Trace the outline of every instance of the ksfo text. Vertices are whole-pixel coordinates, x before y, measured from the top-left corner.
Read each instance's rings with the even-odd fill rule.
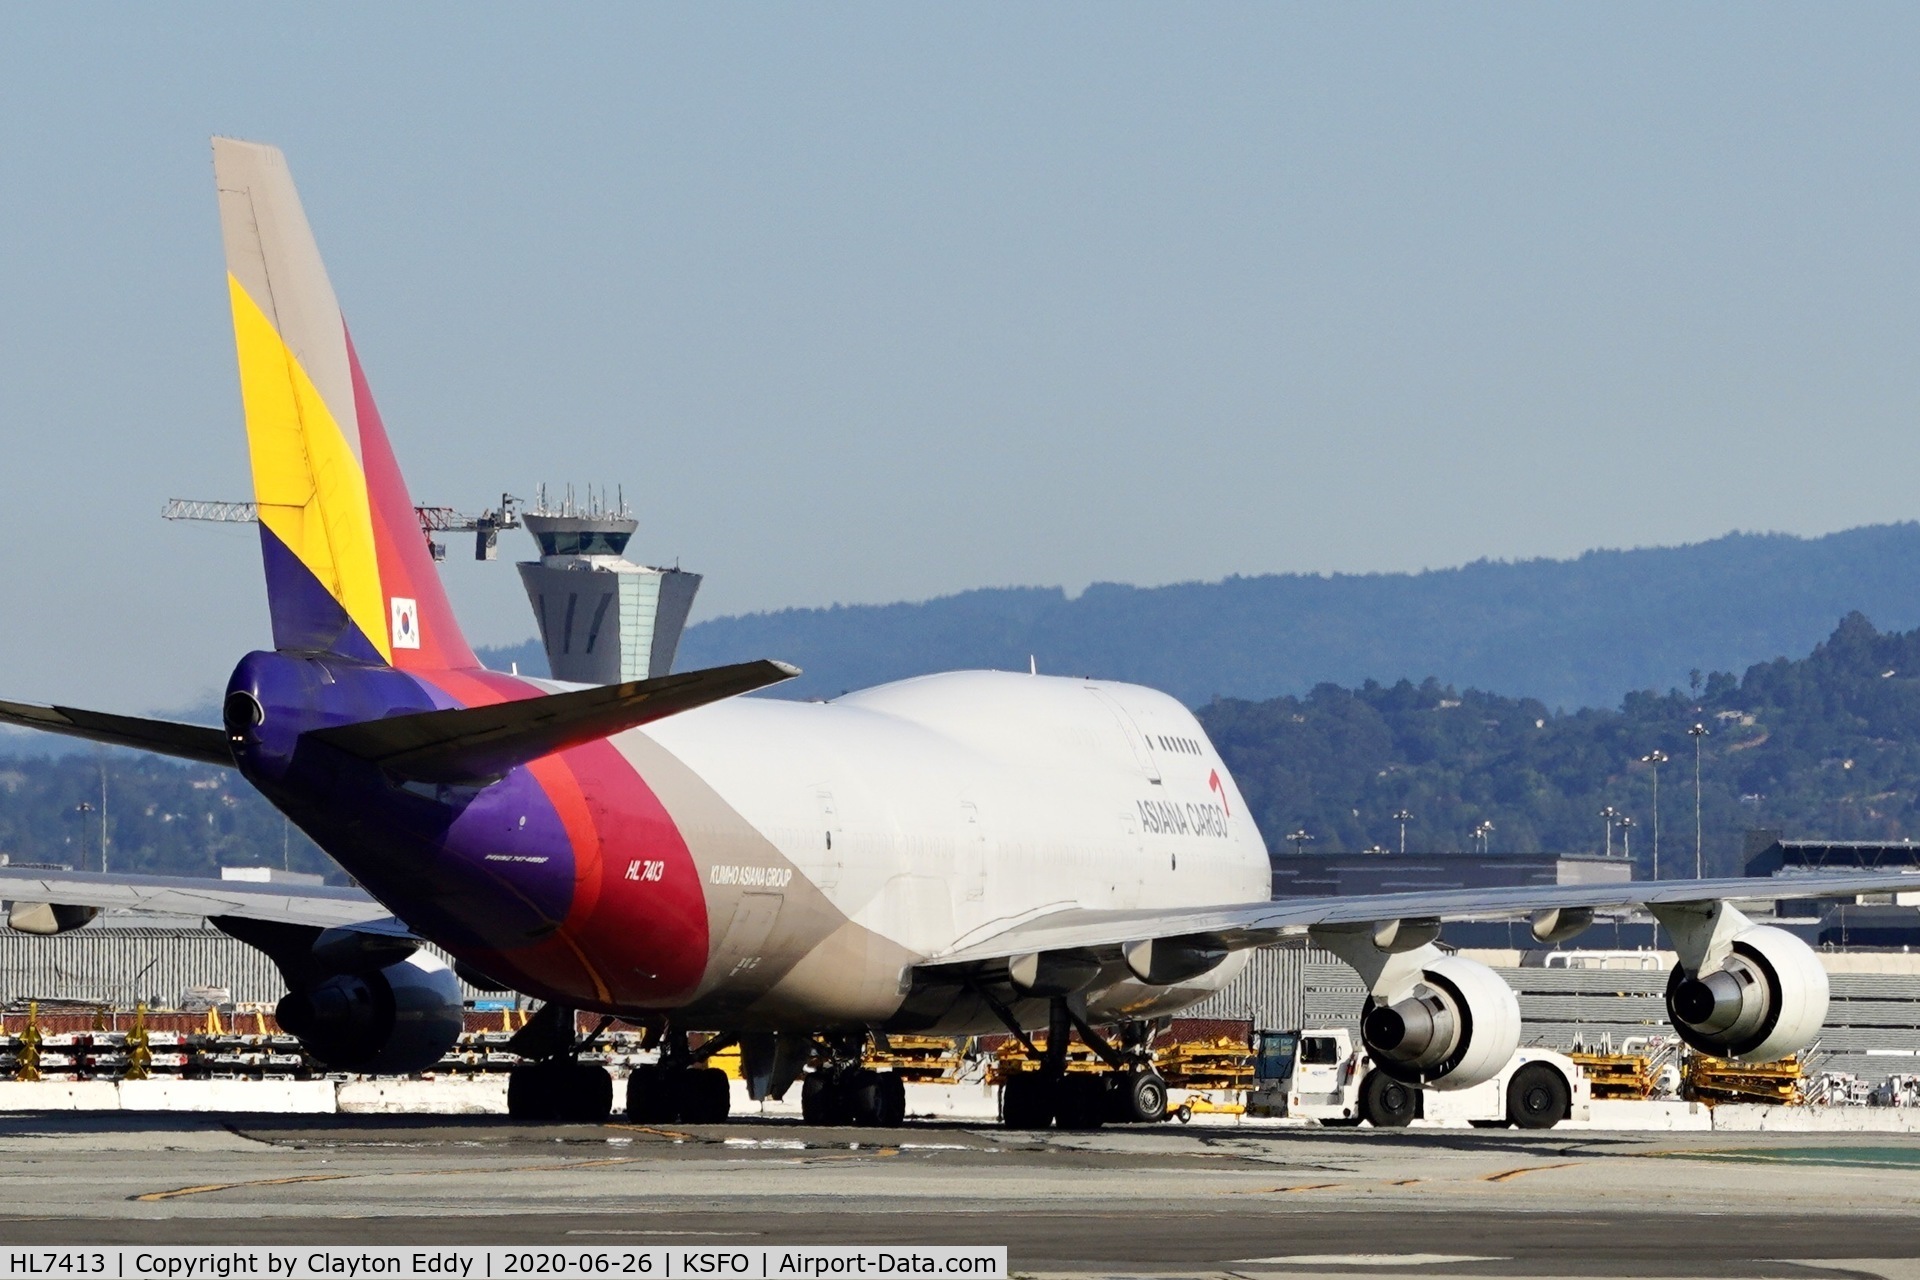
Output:
[[[911,1247],[865,1246],[787,1247],[758,1245],[746,1247],[677,1247],[615,1248],[530,1246],[521,1248],[299,1247],[75,1247],[5,1250],[0,1280],[21,1277],[49,1280],[72,1276],[96,1280],[360,1280],[371,1277],[397,1277],[416,1280],[566,1280],[622,1276],[672,1280],[682,1277],[801,1278],[909,1276],[962,1276],[1001,1280],[1008,1274],[1005,1247]]]

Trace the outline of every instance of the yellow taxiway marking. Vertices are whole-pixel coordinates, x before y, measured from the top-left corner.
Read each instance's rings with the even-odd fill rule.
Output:
[[[1562,1162],[1545,1165],[1520,1167],[1485,1176],[1480,1180],[1488,1182],[1505,1182],[1535,1172],[1571,1167],[1578,1162]]]
[[[292,1176],[245,1181],[196,1185],[136,1195],[128,1198],[136,1202],[153,1202],[194,1195],[237,1189],[246,1189],[359,1178],[496,1174],[510,1172],[534,1172],[563,1171],[623,1165],[635,1162],[639,1157],[615,1157],[600,1159],[501,1167],[445,1169],[389,1169]]]
[[[646,1126],[630,1124],[607,1122],[602,1127],[613,1129],[640,1133],[680,1141],[702,1141],[698,1136],[681,1132]]]
[[[196,1185],[136,1195],[130,1198],[137,1202],[151,1202],[230,1189],[318,1182],[343,1179],[355,1176],[346,1172],[318,1175],[302,1175],[247,1181]]]

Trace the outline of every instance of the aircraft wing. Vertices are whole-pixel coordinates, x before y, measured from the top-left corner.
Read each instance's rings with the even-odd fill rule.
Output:
[[[1509,919],[1557,909],[1617,909],[1669,903],[1820,898],[1920,888],[1920,876],[1885,871],[1877,874],[1815,874],[1780,877],[1625,882],[1589,885],[1539,885],[1279,899],[1263,903],[1134,910],[1066,909],[1036,917],[925,960],[927,966],[959,966],[1044,952],[1070,950],[1107,951],[1154,939],[1203,940],[1233,950],[1274,944],[1318,926],[1370,924],[1399,920],[1467,921]]]
[[[391,913],[360,889],[320,885],[312,886],[135,874],[122,875],[0,866],[0,898],[9,902],[109,909],[129,909],[186,916],[231,917],[326,928],[361,925],[388,917]]]

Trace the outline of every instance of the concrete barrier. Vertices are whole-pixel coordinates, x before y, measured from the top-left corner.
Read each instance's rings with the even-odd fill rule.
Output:
[[[337,1111],[350,1114],[415,1114],[446,1115],[507,1114],[507,1079],[505,1073],[473,1077],[446,1077],[422,1080],[376,1079],[340,1081],[336,1090]]]
[[[118,1110],[120,1106],[116,1083],[112,1081],[67,1081],[45,1080],[32,1082],[0,1081],[0,1112],[31,1111]]]
[[[1849,1133],[1920,1133],[1920,1109],[1868,1107],[1795,1107],[1741,1104],[1726,1104],[1713,1108],[1712,1127],[1715,1131],[1740,1132]]]
[[[1714,1127],[1713,1110],[1702,1104],[1675,1100],[1645,1100],[1597,1099],[1592,1102],[1590,1120],[1567,1122],[1561,1127],[1586,1130],[1642,1131],[1707,1131]]]
[[[286,1081],[148,1079],[141,1081],[0,1081],[0,1112],[111,1111],[265,1114],[328,1114],[501,1115],[506,1113],[506,1075],[494,1074],[471,1077]],[[1920,1133],[1920,1109],[1725,1105],[1713,1108],[1685,1101],[1594,1101],[1590,1120],[1565,1123],[1562,1128],[1579,1130],[1822,1133]],[[909,1117],[991,1125],[997,1116],[998,1089],[978,1083],[961,1085],[915,1084],[906,1091]],[[756,1103],[747,1098],[742,1082],[733,1081],[732,1114],[737,1118],[798,1118],[800,1090],[796,1084],[785,1100]],[[1294,1127],[1311,1123],[1202,1112],[1192,1118],[1196,1126]],[[1464,1121],[1431,1119],[1415,1122],[1425,1128],[1465,1128]],[[623,1088],[617,1080],[615,1120],[622,1119]]]
[[[133,1111],[212,1112],[284,1114],[324,1114],[336,1111],[335,1083],[327,1080],[301,1081],[260,1080],[189,1080],[153,1078],[117,1083],[118,1109]]]

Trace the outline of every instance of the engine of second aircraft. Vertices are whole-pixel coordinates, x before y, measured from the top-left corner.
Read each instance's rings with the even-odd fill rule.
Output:
[[[385,1074],[408,1074],[432,1069],[455,1044],[463,1029],[464,1011],[457,979],[445,964],[423,952],[371,972],[338,974],[292,991],[278,1003],[276,1018],[325,1069]]]
[[[1380,1071],[1402,1082],[1443,1090],[1468,1088],[1492,1078],[1510,1061],[1519,1044],[1521,1025],[1517,996],[1490,967],[1456,956],[1437,956],[1424,965],[1410,989],[1388,1000],[1370,997],[1361,1022],[1361,1040]]]

